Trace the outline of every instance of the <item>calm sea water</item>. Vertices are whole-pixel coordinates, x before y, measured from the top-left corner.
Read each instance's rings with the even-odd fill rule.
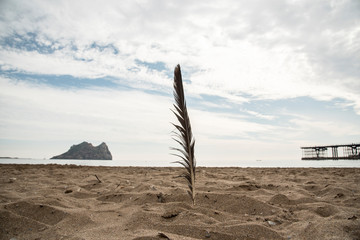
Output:
[[[223,165],[225,164],[209,163],[203,163],[198,161],[197,166],[216,167],[287,167],[294,167],[307,168],[312,167],[317,168],[326,167],[349,168],[360,168],[360,160],[332,160],[312,161],[292,160],[287,161],[281,160],[282,161],[268,160],[240,160],[237,162],[230,163]],[[164,167],[169,166],[171,167],[182,166],[178,164],[174,164],[170,162],[164,162],[136,161],[126,162],[122,160],[71,160],[49,159],[27,159],[23,158],[19,159],[9,159],[0,159],[0,164],[58,164],[62,165],[69,164],[88,166],[133,166],[156,167]]]

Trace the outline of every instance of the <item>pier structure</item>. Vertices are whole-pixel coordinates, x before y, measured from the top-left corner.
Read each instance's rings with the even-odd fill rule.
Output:
[[[360,160],[360,144],[356,144],[352,143],[354,144],[335,145],[321,146],[301,147],[302,151],[302,160],[356,160]]]

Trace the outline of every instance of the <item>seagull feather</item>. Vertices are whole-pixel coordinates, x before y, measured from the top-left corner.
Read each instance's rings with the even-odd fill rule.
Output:
[[[175,102],[174,106],[175,110],[171,110],[174,114],[178,120],[179,124],[172,123],[178,132],[174,132],[174,136],[173,138],[182,148],[170,148],[173,150],[178,152],[180,154],[171,154],[178,157],[182,160],[174,162],[180,164],[187,170],[180,176],[185,178],[188,184],[189,190],[188,192],[194,205],[195,203],[195,173],[196,163],[195,159],[194,152],[195,141],[192,134],[191,126],[186,105],[182,79],[180,65],[176,65],[174,72],[174,93],[173,91]]]

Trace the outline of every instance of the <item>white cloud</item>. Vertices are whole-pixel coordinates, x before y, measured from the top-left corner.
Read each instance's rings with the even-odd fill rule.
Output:
[[[276,116],[270,115],[261,114],[261,113],[253,111],[247,111],[247,113],[248,113],[259,118],[270,120],[272,120],[276,118]]]
[[[302,136],[309,136],[317,134],[320,132],[323,132],[323,134],[319,134],[319,136],[329,136],[329,139],[323,139],[322,142],[331,141],[335,141],[332,139],[340,138],[344,136],[353,136],[355,137],[360,135],[360,128],[355,124],[349,123],[345,125],[341,122],[330,119],[326,121],[305,117],[305,118],[294,119],[290,121],[296,125],[298,132],[302,132]],[[332,144],[336,144],[335,142]]]
[[[218,94],[227,97],[232,94],[244,92],[264,98],[284,98],[308,95],[314,97],[321,97],[325,95],[333,97],[342,97],[348,92],[354,92],[354,87],[359,90],[359,57],[360,45],[356,40],[360,34],[359,21],[359,4],[354,1],[328,1],[274,2],[222,1],[210,3],[198,2],[179,3],[166,1],[115,1],[104,5],[101,1],[53,2],[44,1],[20,2],[7,1],[2,3],[4,16],[1,26],[3,38],[14,33],[23,34],[29,32],[36,33],[36,41],[47,46],[54,44],[64,47],[49,55],[3,50],[3,61],[17,69],[31,72],[55,74],[67,73],[77,76],[96,77],[106,75],[126,78],[138,82],[137,75],[127,73],[134,64],[135,59],[151,62],[161,61],[166,63],[170,71],[179,61],[186,68],[197,69],[201,71],[190,72],[190,77],[194,82],[194,88],[204,92],[210,92],[216,88]],[[119,55],[88,48],[94,43],[104,46],[111,44],[119,50]],[[155,71],[145,71],[140,78],[144,81],[154,82],[159,77]],[[322,90],[324,85],[335,87],[339,90],[335,91],[330,87],[327,92]],[[91,62],[80,62],[73,57],[88,59]],[[36,64],[26,64],[26,58],[32,59]],[[356,103],[359,99],[350,99]],[[76,50],[68,47],[75,46]],[[22,62],[20,56],[25,58]]]
[[[212,113],[204,111],[189,110],[191,115],[193,119],[193,123],[195,131],[201,136],[209,138],[249,138],[249,134],[254,133],[260,133],[266,135],[277,129],[277,128],[271,125],[252,122],[244,117],[237,114]]]

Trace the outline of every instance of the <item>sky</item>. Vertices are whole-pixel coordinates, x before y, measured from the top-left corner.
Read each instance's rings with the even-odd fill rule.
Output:
[[[67,151],[71,145],[87,141],[95,145],[106,142],[115,160],[130,164],[142,160],[144,165],[169,164],[178,160],[168,148],[177,146],[170,133],[175,129],[170,122],[177,122],[171,111],[173,102],[173,72],[176,65],[181,65],[188,110],[196,142],[195,151],[198,166],[220,165],[233,166],[244,160],[291,161],[301,158],[301,146],[360,143],[360,1],[356,0],[293,0],[175,1],[169,0],[71,1],[0,0],[0,156],[40,158],[49,158]]]

